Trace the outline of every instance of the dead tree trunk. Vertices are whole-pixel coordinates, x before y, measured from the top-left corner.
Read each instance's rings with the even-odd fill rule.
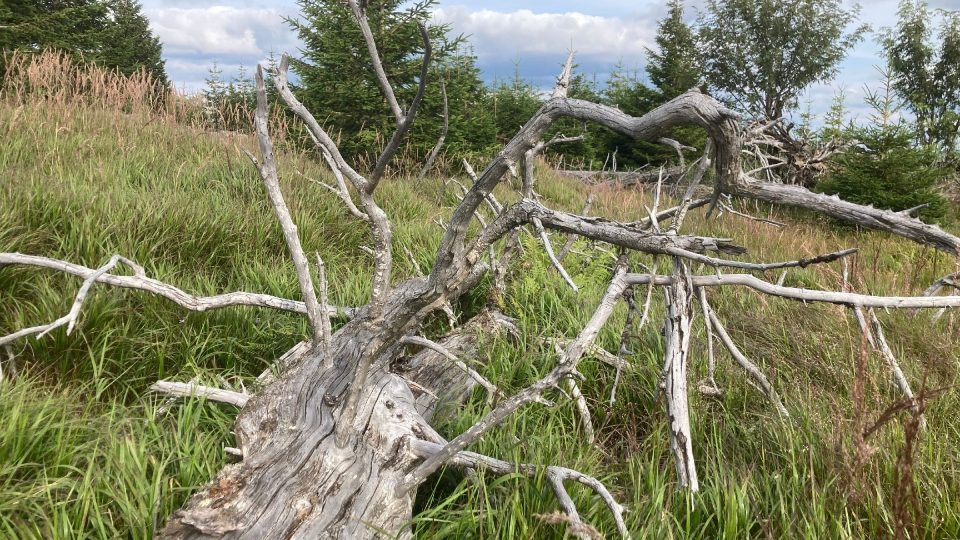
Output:
[[[375,199],[375,190],[415,117],[424,92],[430,56],[428,31],[421,27],[426,48],[417,95],[406,112],[400,107],[383,69],[362,7],[348,0],[367,43],[380,88],[396,120],[396,129],[369,177],[350,167],[329,135],[292,93],[286,82],[287,58],[273,76],[279,95],[304,124],[339,181],[335,191],[354,217],[369,226],[374,243],[374,272],[370,303],[345,313],[352,318],[330,337],[327,317],[345,312],[327,305],[321,273],[321,298],[314,297],[313,277],[280,190],[266,118],[266,94],[261,71],[257,72],[257,129],[262,161],[251,156],[263,179],[297,269],[303,302],[241,292],[201,299],[147,277],[141,267],[117,256],[98,270],[22,254],[0,254],[0,265],[17,264],[53,269],[83,277],[84,282],[69,314],[50,324],[23,330],[0,339],[1,344],[63,325],[73,328],[87,293],[95,283],[142,289],[163,295],[186,308],[201,311],[239,304],[294,311],[309,317],[313,340],[299,347],[284,372],[251,397],[227,396],[241,407],[235,429],[241,462],[228,465],[169,519],[160,538],[372,538],[380,536],[408,536],[415,488],[441,467],[484,468],[495,474],[546,475],[576,535],[586,530],[563,482],[578,482],[591,488],[607,505],[622,536],[628,536],[622,508],[599,481],[575,471],[545,464],[512,464],[466,451],[468,446],[522,407],[539,400],[562,384],[582,377],[577,368],[629,285],[646,284],[666,287],[669,310],[665,326],[664,384],[679,484],[694,491],[698,486],[687,397],[693,290],[698,287],[743,286],[789,299],[867,307],[901,308],[960,307],[960,296],[883,297],[782,287],[748,274],[721,274],[723,267],[747,272],[827,263],[852,254],[855,250],[786,262],[762,264],[716,258],[708,252],[738,254],[745,252],[730,240],[679,234],[684,215],[700,202],[687,197],[680,206],[660,213],[655,207],[646,219],[627,224],[551,210],[533,199],[533,171],[525,173],[525,199],[503,209],[490,194],[508,172],[541,145],[544,134],[558,118],[595,122],[638,140],[656,140],[674,126],[691,124],[707,129],[719,191],[802,207],[892,232],[955,253],[960,243],[955,236],[897,214],[858,206],[796,188],[759,183],[742,173],[740,119],[713,99],[693,90],[637,119],[607,106],[566,98],[573,58],[569,58],[552,96],[476,178],[451,217],[429,275],[397,283],[392,280],[392,235],[389,219]],[[434,342],[417,335],[429,315],[458,299],[497,263],[497,245],[525,225],[534,225],[548,247],[547,229],[610,244],[620,250],[606,293],[580,334],[557,349],[557,365],[547,376],[508,398],[456,356],[470,339]],[[428,424],[434,409],[446,401],[460,399],[474,383],[485,386],[495,405],[487,416],[448,442]],[[671,256],[676,270],[670,275],[628,273],[628,253]],[[486,203],[494,215],[473,235],[469,226]],[[710,265],[715,274],[689,275],[684,260]],[[134,276],[116,276],[109,271],[121,261],[134,269]],[[430,350],[405,361],[409,346]],[[717,315],[708,309],[711,322],[722,332]],[[675,220],[664,232],[659,225],[669,219]],[[580,406],[586,424],[590,413]],[[561,272],[575,289],[574,278]]]

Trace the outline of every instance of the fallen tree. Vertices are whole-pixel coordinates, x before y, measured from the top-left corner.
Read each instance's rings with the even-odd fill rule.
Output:
[[[164,296],[187,309],[201,311],[243,304],[293,312],[307,317],[312,336],[278,361],[277,374],[265,373],[253,395],[161,380],[154,388],[178,395],[201,395],[239,407],[235,428],[239,461],[226,466],[169,519],[158,535],[164,538],[365,538],[408,535],[416,488],[444,465],[499,474],[546,475],[575,536],[589,535],[564,482],[587,485],[609,507],[621,535],[629,536],[621,506],[599,480],[559,465],[513,463],[467,451],[470,445],[527,404],[573,398],[587,433],[592,432],[590,413],[579,387],[581,360],[595,355],[621,370],[624,359],[596,348],[595,338],[624,298],[634,310],[633,287],[648,287],[640,324],[647,320],[654,287],[662,287],[668,306],[663,332],[666,349],[661,376],[679,485],[696,492],[698,481],[688,409],[690,339],[694,310],[699,308],[735,360],[785,417],[789,411],[762,372],[737,348],[709,304],[706,289],[723,286],[749,287],[761,293],[804,302],[827,302],[852,308],[960,308],[960,296],[884,297],[793,288],[765,281],[747,272],[802,267],[844,259],[856,250],[775,263],[753,263],[731,258],[746,251],[730,239],[681,234],[684,218],[693,207],[710,203],[691,197],[709,164],[717,171],[716,196],[726,193],[804,208],[893,233],[956,255],[960,254],[960,238],[901,214],[859,206],[790,186],[762,183],[743,172],[743,134],[739,117],[708,96],[692,90],[637,119],[610,107],[566,97],[573,57],[568,59],[552,96],[474,180],[450,218],[432,267],[422,276],[398,282],[392,280],[393,250],[391,222],[375,197],[387,166],[413,123],[427,83],[431,51],[426,28],[421,27],[426,50],[417,95],[405,111],[395,99],[361,6],[349,1],[363,33],[381,90],[396,120],[396,128],[370,174],[362,174],[345,160],[334,141],[288,87],[286,56],[272,77],[278,94],[305,126],[339,182],[335,189],[353,217],[371,229],[375,264],[370,301],[350,310],[329,305],[322,260],[309,261],[281,191],[267,120],[266,90],[262,70],[258,69],[256,129],[260,157],[249,154],[263,181],[299,279],[302,298],[296,301],[245,292],[201,299],[146,276],[142,267],[117,255],[97,270],[41,257],[10,253],[0,254],[0,265],[21,265],[64,272],[84,279],[70,312],[51,323],[21,330],[0,339],[0,344],[76,324],[86,296],[95,284],[135,288]],[[463,361],[477,333],[512,327],[505,317],[488,311],[445,339],[434,341],[420,334],[429,316],[444,309],[478,284],[486,272],[501,273],[518,250],[520,229],[532,225],[559,274],[573,284],[552,247],[548,230],[612,245],[617,251],[606,291],[587,324],[576,336],[552,342],[557,352],[557,364],[546,376],[512,396],[504,396],[497,386]],[[689,171],[690,187],[678,207],[659,211],[659,200],[644,219],[623,223],[550,209],[534,199],[531,161],[551,125],[562,117],[595,122],[638,140],[657,140],[675,126],[696,125],[708,131],[711,144]],[[492,408],[484,418],[448,441],[430,426],[434,412],[461,399],[476,383],[486,388]],[[512,171],[523,170],[523,200],[504,207],[491,191]],[[632,251],[669,259],[670,273],[632,271]],[[691,262],[709,266],[712,275],[694,275]],[[133,269],[133,277],[111,273],[121,263]],[[333,333],[331,317],[347,320]],[[905,394],[912,397],[905,379],[897,378]],[[730,267],[743,273],[723,274]]]

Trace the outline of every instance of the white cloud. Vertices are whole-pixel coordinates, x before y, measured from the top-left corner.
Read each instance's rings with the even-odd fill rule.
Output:
[[[505,12],[483,9],[474,11],[460,5],[448,8],[439,8],[434,14],[435,21],[450,23],[455,31],[470,35],[478,56],[508,56],[530,54],[561,54],[572,47],[578,55],[593,56],[604,56],[611,59],[621,58],[638,58],[644,54],[644,48],[652,45],[655,32],[655,21],[588,15],[577,12],[555,13],[536,13],[527,9]]]
[[[214,6],[203,8],[169,8],[148,10],[147,14],[151,21],[151,26],[163,43],[167,55],[190,54],[247,56],[251,55],[262,56],[267,48],[290,43],[292,39],[291,32],[284,22],[280,13],[273,9],[254,9],[223,6]]]

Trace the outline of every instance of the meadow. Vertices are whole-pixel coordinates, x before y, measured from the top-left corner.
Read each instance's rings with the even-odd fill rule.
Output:
[[[615,373],[597,361],[584,362],[584,388],[597,428],[597,445],[584,445],[574,405],[558,394],[555,406],[529,405],[471,449],[509,461],[558,464],[601,478],[629,510],[625,518],[635,538],[875,538],[896,536],[898,518],[911,538],[960,538],[960,347],[960,314],[877,313],[913,388],[929,391],[925,427],[912,438],[908,414],[897,415],[865,439],[855,435],[871,427],[900,396],[881,358],[865,348],[854,314],[840,306],[800,304],[731,288],[711,291],[711,302],[739,346],[771,379],[793,417],[785,421],[718,346],[717,377],[723,396],[690,395],[694,443],[702,490],[694,497],[676,490],[667,423],[658,383],[662,360],[663,297],[653,294],[652,321],[634,336],[614,405],[608,403]],[[75,331],[17,341],[3,359],[4,379],[0,386],[0,538],[146,538],[228,459],[234,408],[197,399],[171,400],[147,390],[156,379],[193,380],[216,386],[253,389],[256,376],[308,333],[304,319],[251,307],[192,314],[148,294],[95,286]],[[92,78],[70,91],[62,79],[45,88],[37,80],[4,90],[0,104],[0,251],[42,255],[96,267],[117,253],[143,264],[149,275],[199,295],[246,289],[296,299],[300,288],[258,174],[240,150],[257,146],[250,135],[206,131],[196,119],[196,104],[173,109],[142,98],[143,90]],[[596,247],[579,241],[566,266],[582,290],[576,294],[563,283],[531,235],[524,235],[525,254],[510,269],[506,296],[492,300],[487,280],[454,307],[462,321],[491,301],[518,322],[523,340],[490,335],[472,363],[508,393],[530,384],[553,367],[556,355],[539,337],[574,337],[589,316],[608,282],[611,258]],[[850,268],[854,289],[870,294],[918,294],[958,264],[943,254],[882,233],[858,230],[816,216],[740,202],[742,209],[787,223],[782,229],[729,214],[707,220],[699,209],[686,221],[685,230],[737,240],[755,261],[788,260],[857,246]],[[562,538],[566,527],[549,522],[558,507],[544,479],[463,475],[445,470],[420,489],[413,527],[419,538]],[[307,252],[319,252],[326,263],[332,304],[359,307],[368,296],[372,262],[362,248],[372,240],[335,196],[310,180],[330,177],[315,156],[286,145],[279,155],[283,188]],[[458,192],[443,176],[420,180],[397,175],[382,184],[377,197],[394,223],[394,252],[397,280],[429,267]],[[68,310],[80,281],[54,272],[0,267],[0,335],[57,318]],[[557,175],[541,163],[536,186],[548,206],[578,212],[591,191],[594,214],[622,220],[642,219],[654,196],[651,189],[588,186]],[[841,267],[836,263],[789,270],[785,285],[839,290]],[[571,491],[584,520],[612,538],[617,531],[604,505],[586,489]],[[459,433],[490,409],[480,390],[460,411],[435,426],[444,436]],[[696,322],[690,382],[706,376],[704,329],[700,318]],[[598,340],[609,351],[618,349],[626,310],[621,306]],[[504,182],[496,193],[501,202],[517,200],[517,187]],[[437,337],[449,329],[440,321],[429,330]],[[634,264],[653,262],[637,255]]]

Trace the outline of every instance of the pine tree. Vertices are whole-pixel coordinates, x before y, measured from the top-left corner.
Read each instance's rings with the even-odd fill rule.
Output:
[[[129,75],[144,68],[164,88],[168,83],[161,57],[161,45],[158,38],[151,33],[148,22],[138,0],[5,0],[0,12],[0,52],[14,51],[39,52],[45,49],[56,49],[71,55],[78,61],[94,63]],[[0,54],[0,73],[4,72],[3,57]]]
[[[376,154],[396,123],[386,104],[376,80],[365,42],[349,6],[341,0],[297,0],[301,10],[300,18],[287,20],[303,43],[302,58],[291,65],[300,78],[298,94],[308,108],[321,114],[318,120],[331,126],[340,137],[340,148],[346,155],[371,157]],[[411,5],[401,0],[370,0],[364,3],[367,16],[387,76],[402,107],[410,103],[416,91],[424,47],[417,23],[427,24],[437,0],[419,0]],[[459,38],[447,39],[448,26],[440,25],[429,27],[435,62],[441,63],[459,45]]]
[[[700,84],[702,77],[695,32],[683,21],[684,10],[682,0],[669,0],[668,7],[669,15],[659,23],[656,38],[658,51],[647,49],[649,59],[646,69],[652,83],[661,92],[664,102]]]
[[[505,81],[494,81],[487,97],[487,112],[493,116],[496,132],[497,142],[504,143],[511,139],[542,105],[542,100],[536,87],[524,80],[521,76],[517,64],[513,79]]]
[[[125,75],[131,75],[144,69],[157,83],[165,87],[169,84],[165,71],[164,62],[161,58],[162,48],[159,38],[150,31],[148,19],[143,15],[140,3],[135,0],[110,0],[108,4],[110,21],[102,33],[102,47],[96,58],[98,63],[117,70]]]
[[[833,164],[829,176],[816,186],[819,191],[838,195],[844,200],[899,211],[927,204],[919,212],[920,216],[929,220],[941,219],[946,213],[947,203],[937,190],[937,183],[945,177],[945,171],[937,164],[938,152],[932,145],[916,146],[913,141],[914,127],[896,116],[901,107],[896,98],[891,79],[886,77],[881,93],[867,89],[865,101],[874,111],[868,125],[848,127],[846,137],[858,143],[838,157]]]

